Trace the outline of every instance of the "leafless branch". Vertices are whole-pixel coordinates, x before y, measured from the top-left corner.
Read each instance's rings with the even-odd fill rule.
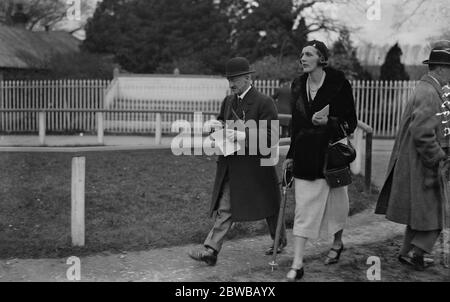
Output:
[[[399,29],[411,18],[421,9],[426,2],[429,2],[426,0],[420,0],[417,4],[415,8],[410,13],[405,16],[399,21],[394,24],[394,28],[397,30]]]

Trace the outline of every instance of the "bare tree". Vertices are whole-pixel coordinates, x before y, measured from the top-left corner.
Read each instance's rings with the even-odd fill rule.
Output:
[[[357,27],[343,24],[339,19],[330,12],[334,5],[336,8],[344,5],[361,12],[365,14],[366,6],[365,8],[366,0],[297,0],[293,0],[295,13],[298,19],[307,19],[305,35],[307,34],[319,31],[331,31],[337,33],[349,29],[353,31],[358,29]]]
[[[447,2],[442,1],[430,0],[398,0],[394,7],[394,11],[400,12],[398,15],[398,21],[394,23],[394,28],[398,30],[409,22],[413,22],[419,18],[425,18],[431,20],[435,18],[443,19],[447,19],[450,14],[450,9]]]
[[[69,4],[67,0],[2,0],[2,4],[0,4],[0,11],[4,17],[0,21],[2,23],[9,25],[13,23],[12,17],[17,9],[18,5],[22,5],[24,13],[29,17],[26,27],[29,30],[37,30],[48,27],[49,29],[53,29],[59,22],[66,20],[67,15],[66,15],[69,8]],[[92,10],[92,1],[80,1],[81,7],[82,13]],[[83,15],[83,19],[79,21],[81,29],[86,24],[86,19]]]
[[[27,13],[30,18],[30,20],[27,26],[28,30],[34,30],[38,27],[51,27],[65,18],[67,9],[67,2],[62,0],[28,0],[27,7]]]
[[[12,24],[12,17],[11,19],[14,9],[14,0],[3,0],[0,4],[0,14],[1,18],[0,19],[0,23],[1,23],[8,24],[6,25]]]

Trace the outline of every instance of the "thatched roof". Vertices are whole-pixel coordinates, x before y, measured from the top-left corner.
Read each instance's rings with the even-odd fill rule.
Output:
[[[21,28],[5,26],[0,24],[0,68],[36,69],[40,69],[45,68],[45,63],[52,55],[70,53],[79,51],[80,41],[67,32],[58,32],[54,31],[44,32],[32,32]]]

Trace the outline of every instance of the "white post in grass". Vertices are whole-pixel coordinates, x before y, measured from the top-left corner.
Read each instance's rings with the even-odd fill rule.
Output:
[[[357,175],[361,173],[362,166],[362,162],[364,158],[361,153],[362,153],[363,149],[363,131],[364,130],[359,127],[358,126],[354,133],[354,135],[353,144],[356,151],[356,158],[350,165],[351,170],[354,175]]]
[[[46,113],[44,112],[39,112],[38,119],[39,117],[39,141],[40,145],[44,145],[45,143],[46,124],[45,117]]]
[[[97,127],[98,143],[100,144],[104,144],[104,135],[103,118],[103,113],[101,112],[97,112]]]
[[[85,246],[85,157],[73,157],[72,160],[72,176],[71,199],[71,224],[72,246]]]
[[[156,113],[156,124],[155,137],[155,141],[156,145],[160,145],[161,143],[162,130],[162,126],[161,113]]]

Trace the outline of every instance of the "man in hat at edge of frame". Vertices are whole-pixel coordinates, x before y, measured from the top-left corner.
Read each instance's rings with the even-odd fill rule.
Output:
[[[275,166],[267,166],[261,165],[261,159],[268,156],[261,155],[258,144],[256,155],[249,155],[249,142],[258,141],[261,121],[267,121],[267,146],[272,146],[271,137],[278,137],[278,129],[271,128],[271,121],[278,120],[278,114],[274,101],[269,97],[259,92],[256,88],[252,86],[251,73],[249,62],[244,57],[236,57],[229,60],[226,65],[226,74],[232,94],[226,97],[222,103],[220,112],[216,121],[212,122],[211,127],[217,129],[222,128],[224,124],[240,122],[245,125],[249,121],[256,121],[257,129],[245,128],[243,132],[232,129],[226,129],[227,138],[245,147],[245,155],[234,154],[227,156],[219,155],[217,162],[217,168],[210,210],[210,215],[215,217],[214,224],[201,248],[190,251],[189,255],[192,259],[205,262],[211,266],[215,265],[225,237],[234,222],[259,220],[266,219],[271,237],[274,241],[276,229],[281,195],[278,177]],[[278,253],[287,245],[284,223],[280,235]],[[265,251],[265,255],[272,255],[274,244]]]
[[[416,270],[422,271],[434,262],[423,255],[431,253],[445,223],[444,208],[444,193],[439,176],[443,169],[448,169],[449,139],[446,135],[443,120],[441,113],[450,110],[450,106],[444,97],[443,87],[450,82],[450,42],[446,42],[432,48],[429,59],[422,63],[429,65],[429,72],[420,80],[406,106],[395,142],[388,167],[387,178],[380,193],[375,212],[377,214],[385,214],[387,219],[394,222],[406,225],[403,245],[398,256],[400,262]]]

